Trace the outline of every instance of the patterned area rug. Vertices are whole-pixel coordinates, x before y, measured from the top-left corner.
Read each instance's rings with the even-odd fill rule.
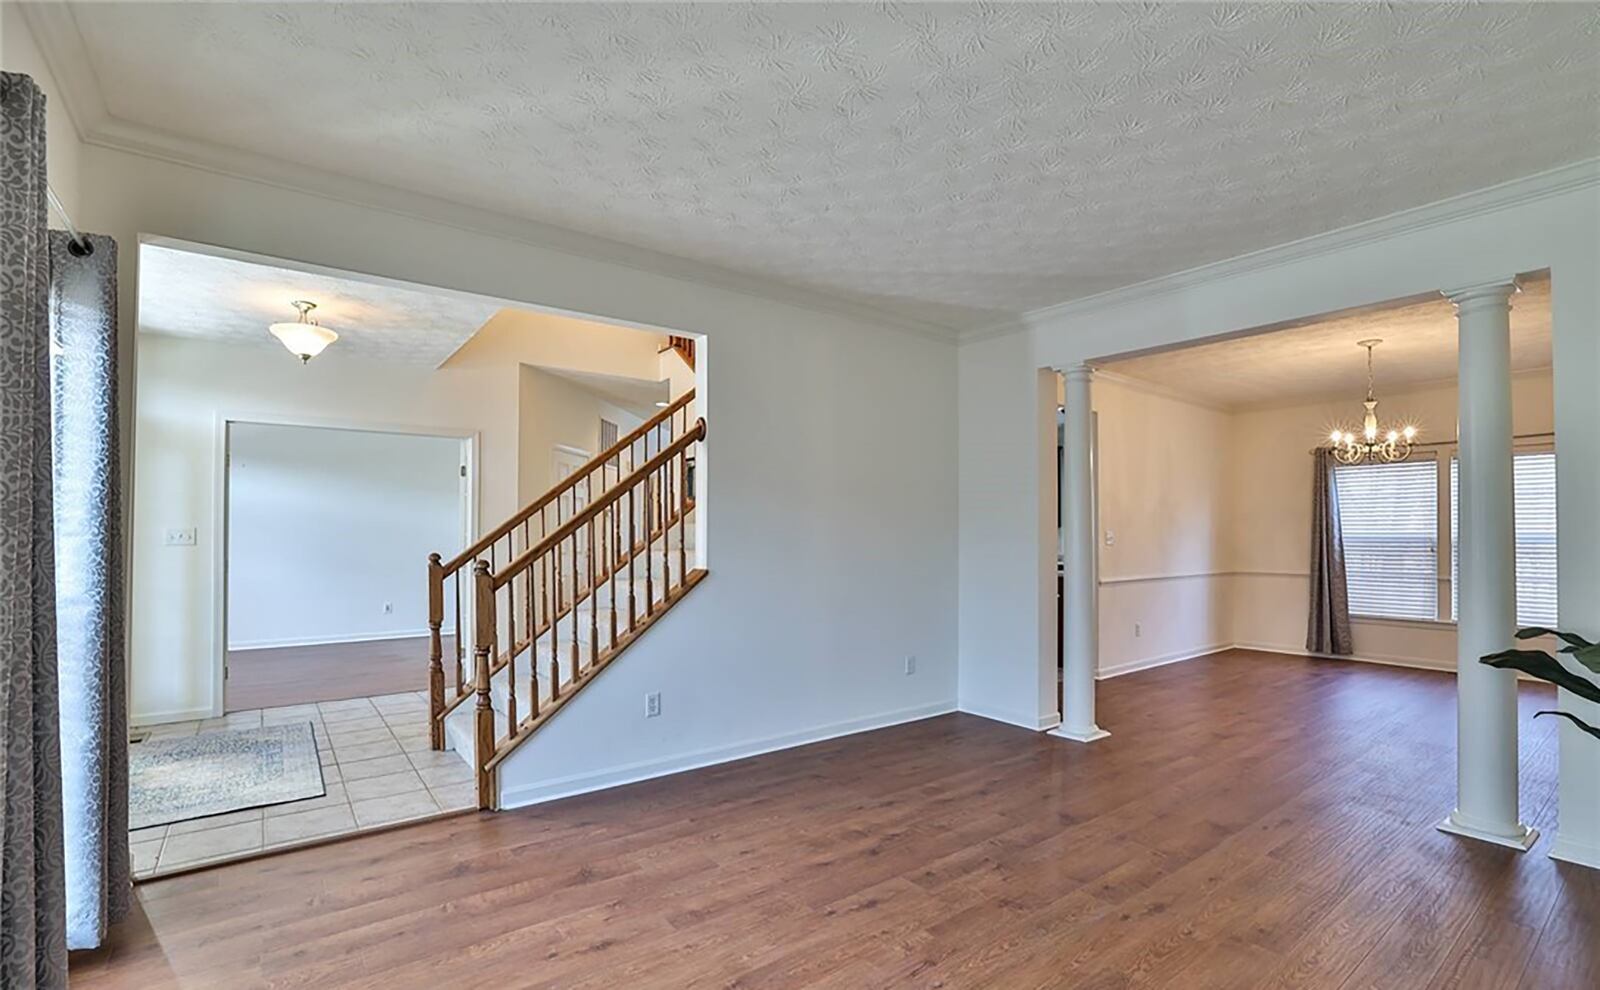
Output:
[[[252,729],[207,732],[192,736],[157,738],[129,746],[130,776],[130,828],[136,829],[321,796],[326,792],[312,726],[309,722]]]

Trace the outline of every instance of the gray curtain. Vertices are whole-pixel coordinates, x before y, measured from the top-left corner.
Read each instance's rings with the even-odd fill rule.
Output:
[[[0,770],[0,988],[64,988],[67,983],[61,777],[59,741],[52,491],[50,357],[47,299],[49,270],[47,237],[44,96],[29,77],[0,72],[0,739],[4,744]]]
[[[1353,652],[1348,602],[1348,591],[1333,458],[1330,450],[1323,448],[1314,452],[1314,477],[1312,495],[1312,513],[1310,595],[1308,613],[1307,650],[1314,653],[1347,655]]]
[[[108,924],[126,915],[131,903],[130,856],[128,842],[128,772],[119,452],[117,410],[116,243],[108,237],[88,235],[88,255],[62,231],[51,231],[50,329],[53,337],[54,517],[68,948],[94,948],[102,942]]]

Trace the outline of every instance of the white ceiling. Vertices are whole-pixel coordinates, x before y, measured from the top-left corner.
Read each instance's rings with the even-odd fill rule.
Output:
[[[1235,409],[1348,395],[1357,400],[1365,390],[1366,352],[1356,341],[1375,338],[1384,340],[1373,352],[1378,397],[1413,386],[1454,381],[1457,371],[1457,325],[1452,304],[1442,299],[1332,316],[1303,326],[1101,364],[1106,371],[1160,386],[1164,390],[1222,408]],[[1522,371],[1551,366],[1550,279],[1523,279],[1521,292],[1512,298],[1511,353],[1513,370]]]
[[[653,381],[546,366],[532,366],[543,372],[573,383],[601,397],[609,402],[647,418],[655,413],[657,401],[668,401],[670,396],[670,381]]]
[[[437,367],[502,307],[498,303],[466,295],[405,288],[373,281],[311,273],[157,244],[141,244],[139,256],[139,332],[216,340],[274,350],[292,360],[266,328],[273,322],[291,322],[298,317],[290,302],[301,298],[318,304],[312,316],[341,336],[332,347],[353,357]]]
[[[959,328],[1241,254],[1600,154],[1600,4],[1557,4],[643,4],[73,3],[71,9],[104,104],[122,126],[254,153],[547,223],[833,294]]]

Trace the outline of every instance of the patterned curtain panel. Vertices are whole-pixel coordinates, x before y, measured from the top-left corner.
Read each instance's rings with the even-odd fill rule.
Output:
[[[64,988],[67,984],[61,778],[59,739],[52,491],[50,362],[44,96],[29,77],[0,72],[0,743],[0,965],[0,988]]]
[[[132,903],[128,840],[128,782],[120,480],[117,408],[116,243],[108,237],[87,235],[92,251],[85,256],[63,231],[50,232],[55,547],[68,947],[74,949],[98,947],[109,923],[123,918]]]
[[[1314,653],[1345,655],[1353,653],[1346,571],[1333,459],[1328,449],[1318,449],[1314,455],[1310,590],[1308,617],[1307,650]]]

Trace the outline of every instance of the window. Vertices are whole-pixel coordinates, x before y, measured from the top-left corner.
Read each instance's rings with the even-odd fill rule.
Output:
[[[1335,481],[1345,555],[1350,612],[1359,616],[1436,620],[1438,616],[1438,467],[1431,459],[1394,464],[1342,466],[1335,469]]]
[[[1529,452],[1515,455],[1513,480],[1516,588],[1516,619],[1519,625],[1557,626],[1555,454],[1551,452]],[[1451,569],[1452,589],[1451,616],[1458,615],[1459,531],[1459,471],[1457,461],[1452,457],[1450,468],[1450,507],[1452,542]]]

